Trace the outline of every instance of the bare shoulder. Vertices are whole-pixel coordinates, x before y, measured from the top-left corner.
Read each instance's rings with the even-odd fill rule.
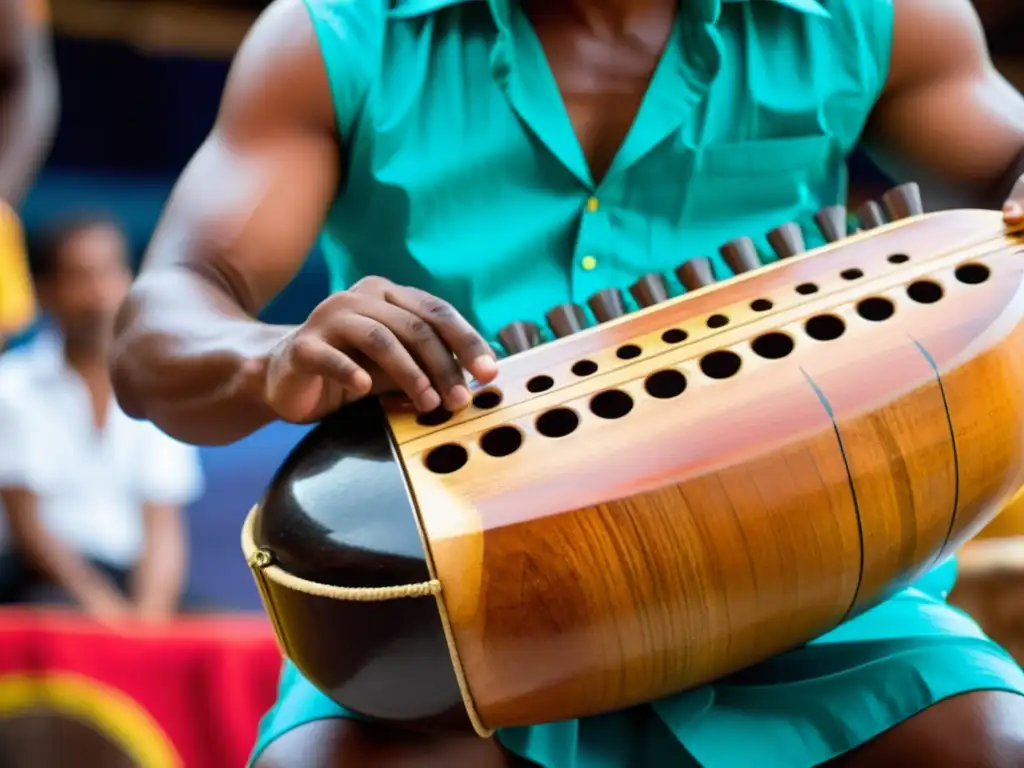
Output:
[[[275,0],[260,16],[247,35],[234,60],[223,97],[218,127],[229,132],[235,127],[244,128],[245,134],[252,135],[260,130],[275,131],[285,122],[293,125],[299,120],[308,127],[331,129],[334,123],[331,93],[324,66],[322,53],[309,10],[303,0]]]
[[[893,0],[894,19],[893,46],[885,92],[901,91],[907,88],[915,88],[924,83],[964,76],[973,77],[991,65],[985,34],[979,17],[971,0]]]

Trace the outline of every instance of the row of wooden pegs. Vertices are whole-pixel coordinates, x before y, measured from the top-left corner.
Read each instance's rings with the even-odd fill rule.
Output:
[[[869,200],[853,212],[857,222],[856,230],[870,230],[886,223],[921,214],[923,209],[919,186],[915,183],[908,183],[890,189],[882,197],[882,204]],[[516,354],[543,343],[541,328],[534,322],[516,321],[501,329],[497,337],[509,355]],[[718,251],[735,275],[762,267],[757,249],[751,237],[739,237],[723,245]],[[555,307],[545,314],[547,323],[555,338],[563,338],[586,328],[589,324],[584,310],[576,304],[566,303]],[[767,232],[767,241],[779,259],[785,259],[806,251],[801,227],[792,221]],[[669,290],[663,274],[648,272],[627,289],[640,308],[652,306],[669,298]],[[587,300],[587,304],[599,324],[627,314],[625,298],[618,288],[607,288],[596,293]],[[676,268],[675,275],[688,292],[715,283],[711,258],[695,256]],[[827,242],[836,242],[847,236],[849,224],[846,206],[836,205],[819,210],[814,216],[815,223]]]

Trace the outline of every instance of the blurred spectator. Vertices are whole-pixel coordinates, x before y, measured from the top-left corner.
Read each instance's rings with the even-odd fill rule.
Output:
[[[8,578],[18,602],[73,603],[100,619],[111,620],[133,616],[149,620],[169,617],[179,608],[185,575],[185,534],[181,507],[197,498],[203,480],[196,450],[171,439],[149,423],[131,420],[116,406],[105,363],[112,337],[114,315],[131,282],[126,240],[117,226],[101,218],[84,217],[50,229],[32,251],[32,273],[43,310],[53,319],[56,335],[45,335],[27,349],[0,360],[0,491],[12,536],[21,557],[7,563]]]

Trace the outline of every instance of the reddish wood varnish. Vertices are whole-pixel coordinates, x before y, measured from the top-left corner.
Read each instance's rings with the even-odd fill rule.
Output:
[[[979,529],[1024,481],[1021,386],[1024,379],[1022,266],[1019,237],[1005,235],[997,213],[960,211],[917,217],[700,291],[503,361],[496,387],[504,399],[497,409],[469,409],[440,427],[420,427],[406,401],[389,397],[385,402],[412,490],[470,692],[484,725],[493,728],[583,716],[650,700],[714,679],[806,641],[903,586]],[[519,429],[524,443],[508,457],[489,457],[477,443],[482,433],[505,424]],[[581,423],[570,435],[555,439],[538,434],[536,417],[555,406],[575,410]],[[688,387],[679,397],[658,400],[643,389],[648,375],[668,368],[684,373]],[[432,473],[423,462],[432,449],[452,442],[469,451],[467,464],[451,474]],[[604,419],[589,412],[595,394],[615,389],[632,397],[632,410],[622,418]],[[738,374],[717,380],[701,373],[700,359],[714,350],[732,350],[743,360]],[[789,356],[769,360],[752,353],[750,342],[767,331],[787,334],[796,344]],[[807,319],[826,313],[843,319],[846,331],[834,340],[816,341],[804,330]],[[890,319],[874,323],[859,316],[855,304],[866,297],[890,297],[897,311]],[[945,295],[933,304],[908,299],[906,285],[926,278],[940,284]],[[966,261],[986,265],[992,276],[977,285],[959,281],[953,269]],[[556,386],[541,395],[528,393],[524,382],[541,373],[552,376]],[[666,345],[659,337],[670,326],[691,330],[687,343]],[[598,373],[581,379],[568,370],[583,357],[598,364]],[[614,349],[629,341],[645,352],[630,362],[617,359]],[[729,326],[712,331],[703,322],[713,312],[729,316]],[[754,313],[748,304],[761,297],[775,302],[770,312]],[[910,261],[894,266],[885,259],[891,253],[908,253]],[[814,281],[821,290],[801,296],[793,288]],[[863,278],[844,280],[838,273],[851,268],[863,269]]]

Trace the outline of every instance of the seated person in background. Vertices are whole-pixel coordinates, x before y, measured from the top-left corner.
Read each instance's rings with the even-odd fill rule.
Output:
[[[185,572],[185,539],[181,507],[199,495],[202,477],[195,449],[171,439],[149,423],[134,421],[122,412],[113,398],[106,365],[116,310],[131,284],[125,238],[117,227],[99,218],[84,218],[61,225],[46,234],[32,254],[32,270],[43,310],[51,315],[62,343],[43,347],[0,366],[0,494],[12,534],[26,565],[18,602],[73,602],[102,621],[136,617],[154,621],[172,616],[179,606]]]
[[[28,268],[21,225],[14,209],[33,181],[37,169],[48,151],[57,124],[58,102],[55,67],[50,51],[46,0],[0,0],[0,124],[3,128],[0,132],[0,352],[11,337],[24,329],[35,317],[36,303]],[[6,528],[0,520],[0,602],[7,600],[19,571]]]

